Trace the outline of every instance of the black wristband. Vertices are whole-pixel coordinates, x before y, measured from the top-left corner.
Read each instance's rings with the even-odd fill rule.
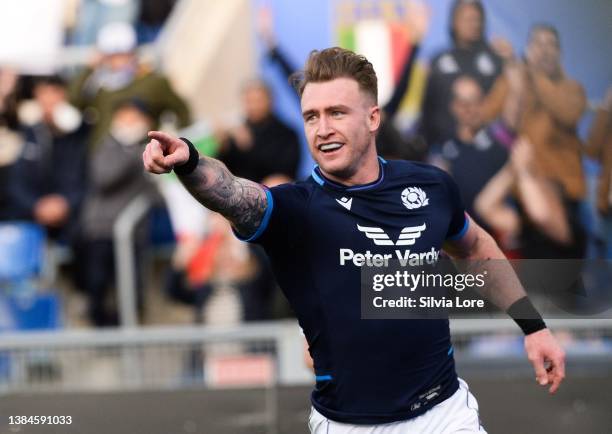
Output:
[[[180,165],[174,167],[174,172],[178,175],[187,175],[193,172],[197,166],[199,161],[199,154],[194,145],[186,138],[180,137],[179,139],[186,143],[189,148],[189,159],[184,163]]]
[[[515,302],[508,308],[507,313],[517,324],[521,329],[525,335],[531,334],[547,327],[541,316],[526,295]]]

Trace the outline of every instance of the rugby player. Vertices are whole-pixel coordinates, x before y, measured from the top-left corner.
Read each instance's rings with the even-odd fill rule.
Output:
[[[465,213],[456,184],[445,172],[428,165],[404,161],[386,161],[377,156],[375,142],[381,114],[377,101],[377,79],[373,67],[364,57],[338,47],[312,52],[296,85],[300,97],[305,132],[315,166],[308,180],[270,188],[233,176],[219,160],[200,156],[188,140],[152,130],[143,158],[145,168],[154,174],[175,171],[188,191],[206,207],[227,217],[239,239],[261,244],[269,255],[276,277],[296,314],[308,342],[316,376],[309,426],[312,433],[454,433],[485,432],[479,421],[477,403],[464,382],[456,376],[448,319],[361,320],[360,269],[366,255],[385,255],[409,249],[419,254],[443,249],[453,257],[480,261],[505,258],[493,239]],[[564,377],[564,353],[529,301],[515,275],[503,275],[503,285],[488,294],[490,300],[510,314],[516,310],[531,312],[536,318],[515,320],[525,334],[525,349],[540,385],[550,385],[550,392],[555,393]],[[412,243],[400,242],[407,227],[411,233]]]

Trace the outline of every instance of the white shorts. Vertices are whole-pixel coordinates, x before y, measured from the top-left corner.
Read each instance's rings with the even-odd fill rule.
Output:
[[[436,405],[425,413],[409,420],[377,425],[355,425],[336,422],[328,419],[313,408],[309,419],[309,429],[312,434],[439,434],[467,434],[472,433],[487,434],[480,424],[478,409],[478,404],[474,396],[470,393],[467,383],[459,377],[459,389],[449,398]]]

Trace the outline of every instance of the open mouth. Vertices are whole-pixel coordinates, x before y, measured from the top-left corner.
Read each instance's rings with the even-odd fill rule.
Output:
[[[330,142],[332,143],[328,143],[320,144],[318,147],[319,151],[328,154],[336,151],[345,145],[343,143],[335,142]]]

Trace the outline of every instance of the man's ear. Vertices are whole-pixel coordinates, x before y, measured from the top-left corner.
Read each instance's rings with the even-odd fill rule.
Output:
[[[368,120],[369,122],[369,128],[370,132],[375,132],[379,129],[381,121],[381,112],[379,106],[376,105],[371,107],[370,108]]]

